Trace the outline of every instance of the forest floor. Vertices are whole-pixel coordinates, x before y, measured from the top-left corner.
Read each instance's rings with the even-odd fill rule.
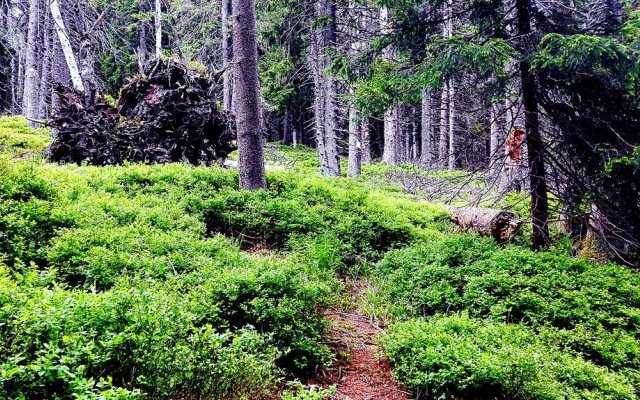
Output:
[[[238,190],[238,173],[231,168],[130,164],[105,168],[47,163],[42,157],[51,136],[47,130],[32,130],[22,117],[0,117],[0,297],[4,303],[0,310],[0,398],[70,398],[171,399],[204,396],[215,398],[289,400],[407,400],[427,390],[430,400],[457,393],[459,398],[484,397],[639,400],[638,377],[640,354],[636,316],[640,314],[640,274],[624,266],[571,258],[562,242],[545,252],[530,252],[525,238],[503,248],[490,239],[456,231],[445,208],[424,200],[419,189],[425,176],[448,177],[448,171],[425,172],[413,180],[411,167],[391,171],[383,164],[365,166],[362,179],[319,178],[317,155],[313,149],[271,145],[266,158],[270,185],[269,191],[247,192]],[[527,200],[515,195],[503,203],[527,216]],[[327,359],[331,353],[335,362],[325,369]],[[293,375],[301,369],[310,375]]]
[[[376,341],[376,336],[384,327],[384,322],[379,319],[365,315],[360,306],[363,302],[365,290],[362,282],[347,283],[346,296],[341,307],[330,311],[327,316],[330,322],[330,330],[328,338],[328,343],[338,358],[334,366],[324,371],[315,383],[324,386],[335,386],[336,391],[331,400],[402,400],[409,399],[409,392],[393,380],[390,363],[383,357]]]

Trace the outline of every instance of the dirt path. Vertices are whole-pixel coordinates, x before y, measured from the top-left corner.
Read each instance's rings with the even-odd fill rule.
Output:
[[[356,309],[346,311],[335,311],[327,315],[331,322],[329,344],[338,355],[338,361],[335,366],[324,372],[324,376],[320,380],[323,385],[336,385],[338,392],[331,398],[335,400],[409,400],[409,393],[394,381],[391,374],[391,368],[387,360],[379,358],[381,352],[376,343],[375,337],[380,331],[381,321],[373,321]],[[359,305],[363,291],[360,285],[355,284],[349,290],[348,305]]]

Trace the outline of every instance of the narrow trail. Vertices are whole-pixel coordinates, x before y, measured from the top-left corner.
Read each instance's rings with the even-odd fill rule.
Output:
[[[410,398],[408,392],[392,379],[391,368],[387,360],[381,357],[381,352],[375,340],[377,334],[381,331],[383,324],[378,320],[373,320],[363,314],[359,309],[363,293],[361,284],[355,283],[348,287],[348,298],[345,304],[354,309],[342,310],[334,310],[327,315],[330,321],[330,334],[328,340],[329,344],[338,356],[338,360],[333,367],[325,371],[319,383],[325,386],[335,385],[338,389],[331,400],[406,400]]]

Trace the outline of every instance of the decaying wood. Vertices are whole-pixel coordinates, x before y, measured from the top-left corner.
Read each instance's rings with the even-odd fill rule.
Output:
[[[452,221],[458,225],[461,229],[472,230],[484,236],[488,236],[492,237],[500,244],[505,244],[511,241],[519,231],[524,221],[516,215],[508,211],[484,208],[468,207],[450,207],[449,209],[452,213]]]
[[[48,152],[51,161],[97,165],[120,164],[128,161],[155,164],[178,162],[188,162],[195,165],[208,165],[223,161],[234,148],[235,124],[230,116],[218,108],[211,93],[213,83],[179,62],[158,59],[150,61],[145,65],[145,74],[136,76],[122,90],[118,103],[114,107],[99,99],[92,106],[86,106],[83,94],[76,90],[58,85],[55,89],[61,101],[50,125],[58,131],[56,137]]]

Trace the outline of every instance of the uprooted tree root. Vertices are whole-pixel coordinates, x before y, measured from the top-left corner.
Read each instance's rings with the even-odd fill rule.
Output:
[[[83,94],[61,85],[55,87],[59,105],[51,123],[55,133],[54,140],[48,151],[48,157],[51,161],[97,165],[121,164],[128,161],[155,164],[186,162],[196,165],[209,165],[224,160],[229,153],[234,150],[235,126],[233,119],[216,105],[212,93],[216,84],[180,62],[160,59],[149,62],[145,68],[145,74],[134,77],[122,90],[117,104],[113,107],[100,99],[88,103]]]

